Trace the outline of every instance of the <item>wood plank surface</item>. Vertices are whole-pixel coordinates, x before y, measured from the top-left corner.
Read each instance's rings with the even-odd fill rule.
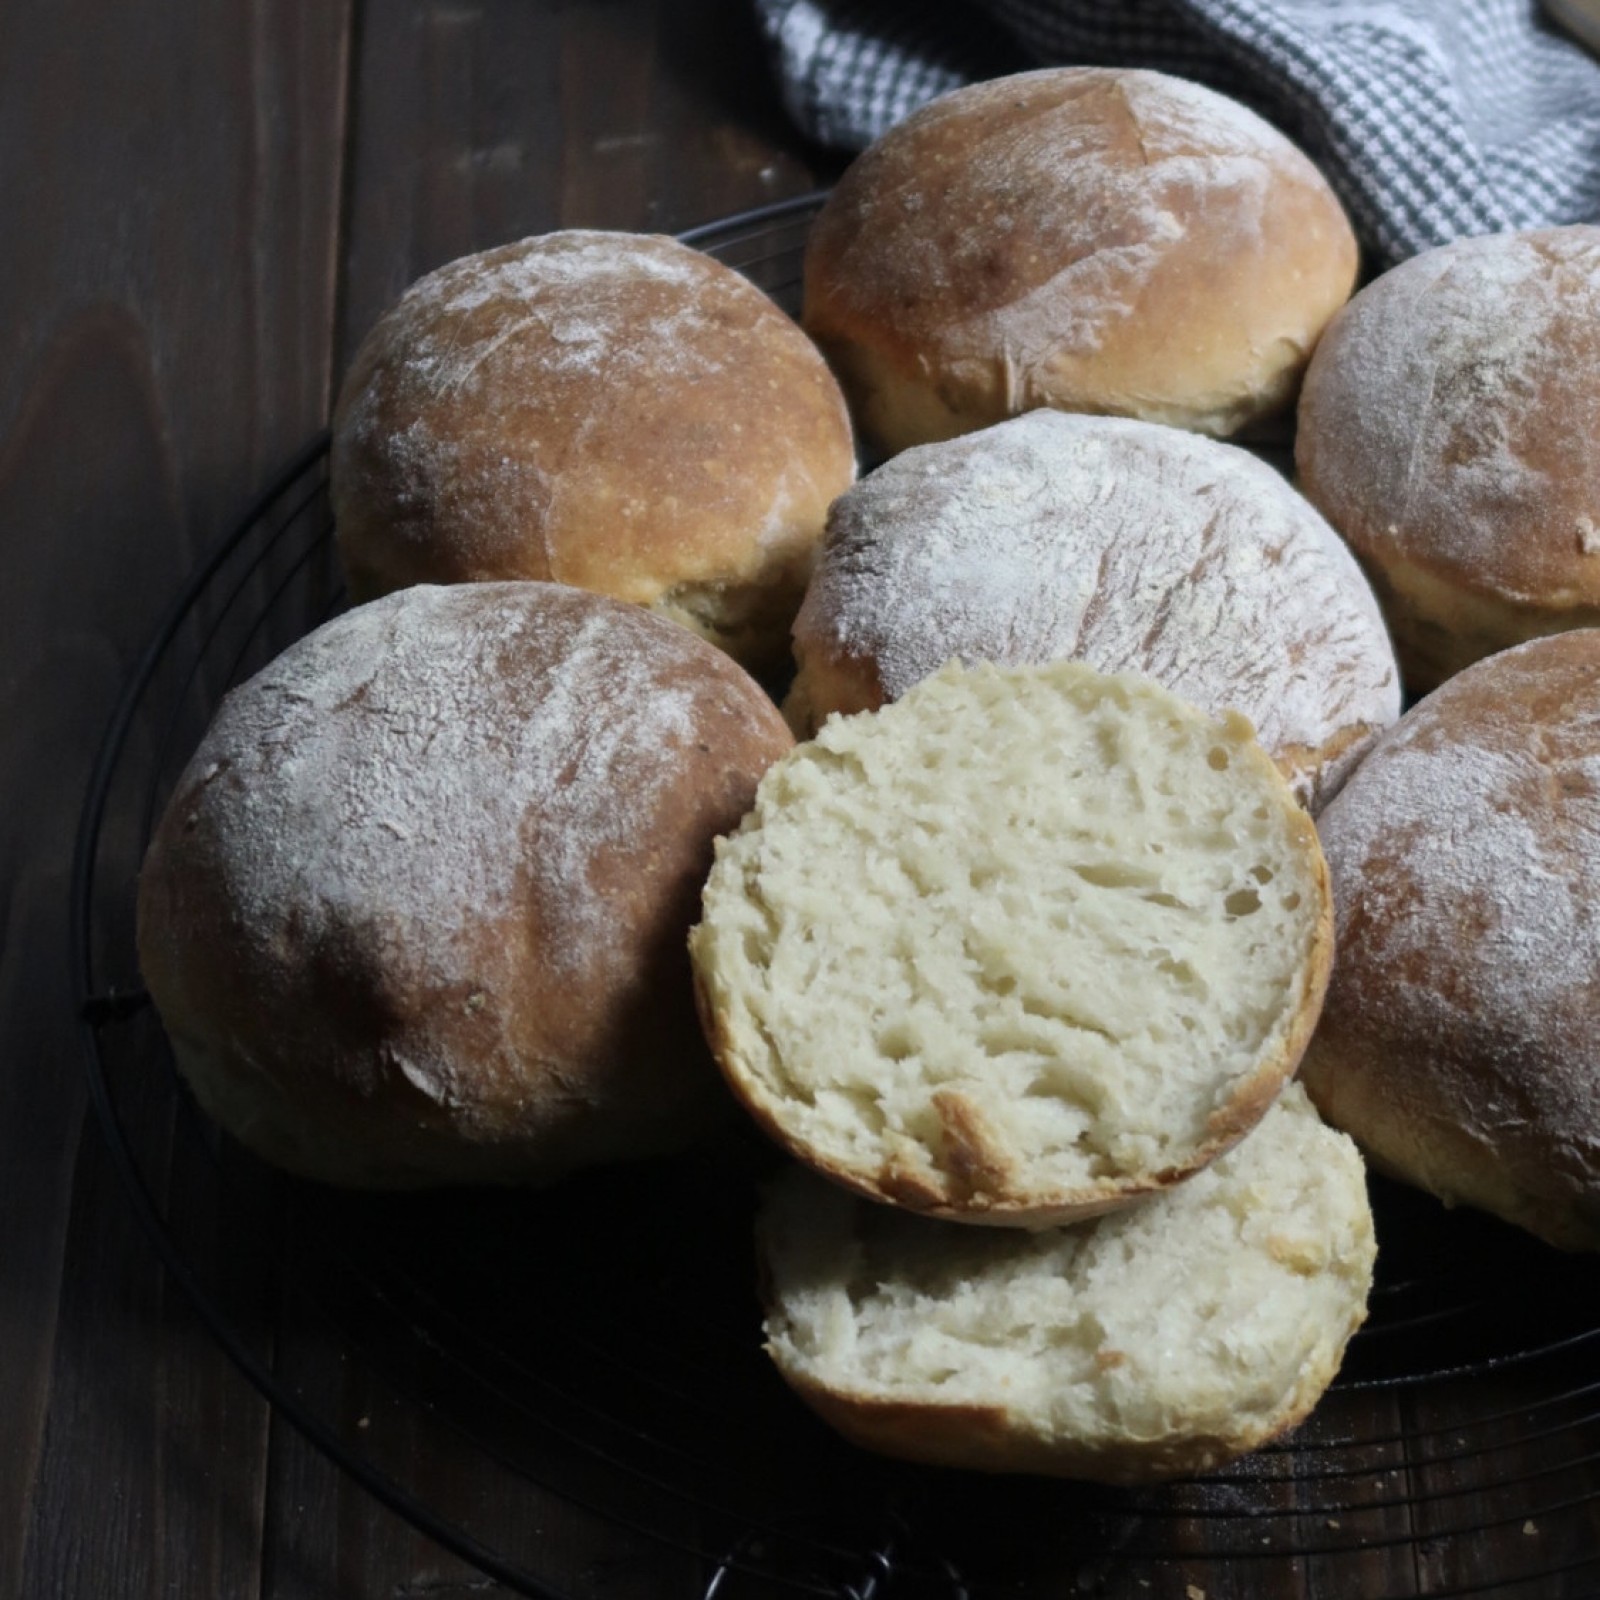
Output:
[[[7,798],[0,833],[6,900],[0,978],[0,1596],[468,1594],[495,1586],[406,1527],[268,1411],[163,1272],[131,1215],[97,1127],[84,1119],[83,1073],[66,962],[66,910],[74,826],[95,747],[123,678],[181,579],[262,485],[327,419],[332,385],[369,321],[419,272],[465,250],[563,224],[670,229],[823,182],[838,158],[813,164],[773,105],[750,19],[739,4],[420,4],[154,3],[131,9],[24,0],[0,12],[0,520],[11,561],[0,599],[0,766]],[[651,1593],[651,1561],[572,1529],[552,1528],[554,1570],[633,1567],[637,1594]],[[281,1359],[308,1385],[337,1381],[338,1354],[295,1344],[292,1326]],[[258,1357],[279,1360],[274,1304],[247,1322],[248,1292],[232,1304]],[[209,1270],[223,1270],[228,1246],[198,1214],[179,1242]],[[159,1145],[168,1108],[152,1106],[140,1136]],[[134,819],[112,819],[131,873]],[[182,1163],[162,1178],[182,1191]]]
[[[269,469],[318,425],[327,408],[348,18],[344,4],[269,8],[239,0],[129,8],[23,0],[0,10],[0,515],[9,563],[1,594],[0,869],[6,889],[0,1070],[0,1595],[75,1596],[242,1593],[256,1570],[267,1411],[170,1291],[130,1217],[96,1130],[83,1126],[83,1070],[68,984],[65,924],[73,831],[94,748],[126,671],[183,574]],[[219,1471],[213,1444],[232,1456]]]
[[[844,167],[842,156],[807,148],[782,119],[752,19],[741,0],[603,0],[591,5],[552,5],[503,0],[406,0],[364,12],[350,156],[349,229],[343,275],[338,360],[340,371],[375,318],[419,275],[462,253],[562,226],[675,232],[738,211],[824,186]]]

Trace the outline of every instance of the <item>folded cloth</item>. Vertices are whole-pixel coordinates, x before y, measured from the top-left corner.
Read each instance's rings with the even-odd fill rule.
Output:
[[[936,93],[1000,72],[1048,64],[1107,64],[1154,68],[1200,81],[1244,101],[1281,128],[1316,160],[1344,200],[1373,265],[1380,267],[1455,237],[1600,218],[1600,65],[1543,19],[1535,0],[968,0],[964,6],[929,6],[925,0],[754,0],[776,55],[787,106],[806,133],[827,144],[861,148]]]

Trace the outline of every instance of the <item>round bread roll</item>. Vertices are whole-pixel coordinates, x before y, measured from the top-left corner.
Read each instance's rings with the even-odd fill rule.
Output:
[[[1383,1169],[1444,1199],[1482,1207],[1566,1249],[1600,1247],[1600,631],[1584,630],[1542,639],[1489,658],[1459,674],[1412,710],[1381,742],[1321,818],[1337,904],[1337,961],[1327,1008],[1304,1065],[1305,1081],[1328,1119],[1353,1134]]]
[[[782,658],[829,502],[854,479],[850,423],[838,387],[814,345],[765,295],[732,269],[666,237],[574,231],[536,237],[455,261],[419,280],[368,334],[344,383],[334,416],[332,487],[338,542],[351,592],[360,601],[409,584],[522,578],[560,581],[642,604],[687,625],[748,663]]]
[[[547,1180],[584,1165],[671,1148],[694,1136],[727,1103],[696,1027],[682,946],[717,833],[732,827],[752,801],[759,774],[793,742],[771,702],[725,654],[637,608],[560,586],[521,583],[411,589],[330,621],[229,696],[182,777],[155,835],[140,879],[138,936],[142,971],[198,1103],[245,1145],[290,1171],[335,1183],[374,1187]]]
[[[1461,240],[1413,258],[1367,286],[1334,323],[1311,364],[1300,406],[1296,453],[1302,487],[1362,559],[1385,607],[1408,688],[1425,691],[1484,655],[1550,632],[1600,624],[1600,334],[1600,227],[1575,226]]]
[[[1321,1004],[1331,950],[1329,891],[1314,828],[1239,715],[1213,722],[1152,682],[1060,662],[1035,667],[949,666],[882,711],[834,721],[771,768],[740,833],[720,842],[691,946],[703,1022],[724,1075],[758,1121],[793,1154],[860,1194],[956,1220],[1037,1227],[1105,1211],[1174,1182],[1214,1158],[1255,1124],[1296,1066]]]
[[[1135,1484],[1210,1470],[1261,1445],[1304,1418],[1336,1375],[1348,1339],[1364,1320],[1376,1251],[1361,1159],[1349,1140],[1322,1125],[1299,1086],[1291,1084],[1257,1129],[1205,1171],[1135,1207],[1073,1227],[1032,1232],[965,1229],[864,1204],[800,1172],[773,1185],[758,1225],[768,1350],[788,1384],[833,1427],[859,1445],[900,1458],[995,1472],[1030,1472]]]
[[[1106,672],[1140,671],[1214,716],[1231,707],[1247,716],[1302,803],[1316,810],[1400,711],[1400,677],[1376,601],[1347,547],[1278,473],[1238,448],[1152,424],[1038,411],[958,440],[913,449],[879,468],[834,504],[820,560],[793,631],[800,670],[786,710],[798,732],[810,733],[827,713],[873,709],[900,696],[951,657],[1016,664],[1074,657]]]
[[[1353,289],[1358,263],[1357,243],[1338,201],[1308,158],[1253,113],[1208,89],[1154,72],[1064,67],[990,80],[940,97],[893,129],[851,165],[816,221],[806,256],[804,322],[836,367],[863,433],[885,451],[950,437],[1037,407],[1126,415],[1225,437],[1289,405],[1320,330]]]

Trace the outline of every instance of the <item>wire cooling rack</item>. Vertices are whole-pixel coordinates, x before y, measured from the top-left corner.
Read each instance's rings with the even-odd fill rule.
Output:
[[[138,978],[133,935],[136,868],[164,801],[223,693],[343,604],[328,506],[326,441],[297,458],[176,596],[113,716],[84,802],[71,893],[72,958],[91,1096],[130,1201],[166,1265],[218,1340],[280,1413],[390,1508],[512,1590],[547,1600],[599,1600],[630,1570],[634,1592],[724,1600],[807,1594],[846,1600],[1033,1600],[1077,1594],[1219,1600],[1235,1596],[1591,1595],[1600,1591],[1600,1279],[1590,1258],[1565,1257],[1484,1216],[1448,1213],[1424,1196],[1374,1181],[1381,1257],[1371,1316],[1322,1406],[1293,1437],[1207,1479],[1142,1492],[956,1473],[876,1461],[835,1440],[789,1396],[761,1356],[749,1229],[765,1148],[747,1135],[689,1161],[620,1168],[539,1192],[348,1195],[280,1177],[222,1137],[188,1098]],[[814,197],[735,217],[685,235],[794,308]],[[563,1540],[546,1539],[538,1506],[560,1503]]]

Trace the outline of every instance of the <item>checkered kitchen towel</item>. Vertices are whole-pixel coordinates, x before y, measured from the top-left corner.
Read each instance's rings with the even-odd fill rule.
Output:
[[[1542,18],[1535,0],[965,0],[754,0],[774,48],[788,106],[805,131],[824,143],[859,149],[932,96],[979,77],[1046,64],[1112,64],[1153,68],[1198,80],[1246,102],[1307,149],[1338,189],[1376,266],[1457,237],[1561,222],[1600,221],[1600,65]]]

